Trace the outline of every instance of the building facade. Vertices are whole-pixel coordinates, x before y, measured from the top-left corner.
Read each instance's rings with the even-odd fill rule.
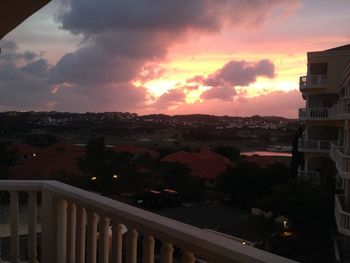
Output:
[[[299,151],[304,153],[304,164],[299,167],[298,175],[299,179],[312,181],[315,184],[334,186],[339,193],[343,190],[343,194],[335,194],[335,216],[338,230],[343,236],[347,248],[350,249],[350,138],[350,45],[347,45],[323,51],[313,52],[307,53],[308,64],[307,65],[307,75],[300,78],[300,88],[303,98],[306,102],[305,108],[299,109],[299,119],[305,123],[305,129],[303,134],[299,141]]]

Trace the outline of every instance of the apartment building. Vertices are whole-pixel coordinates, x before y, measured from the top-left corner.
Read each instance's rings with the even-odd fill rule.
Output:
[[[299,178],[305,180],[311,180],[314,184],[329,185],[335,183],[336,188],[343,188],[345,194],[341,195],[335,195],[335,214],[338,230],[343,235],[345,243],[350,250],[350,243],[348,237],[350,237],[350,45],[346,45],[331,49],[315,52],[307,52],[307,76],[300,77],[300,90],[306,103],[305,108],[299,109],[299,119],[305,123],[305,130],[302,136],[299,140],[299,151],[304,153],[304,163],[299,169]]]

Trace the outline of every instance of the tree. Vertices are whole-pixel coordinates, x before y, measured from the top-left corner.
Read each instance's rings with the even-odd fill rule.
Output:
[[[232,161],[239,161],[241,157],[240,155],[240,151],[236,148],[235,147],[227,146],[226,146],[221,145],[214,148],[213,147],[213,151],[224,156]]]
[[[257,200],[259,195],[266,191],[263,186],[262,169],[255,164],[247,162],[240,162],[236,167],[229,169],[225,173],[218,177],[216,185],[217,189],[229,195],[232,203],[237,205],[242,208],[250,206]]]
[[[328,231],[324,231],[325,229],[329,229],[332,221],[332,214],[333,210],[328,199],[330,197],[323,189],[315,187],[309,183],[293,181],[273,188],[273,192],[261,202],[261,208],[266,211],[272,211],[277,215],[284,215],[291,221],[295,230],[301,235],[305,237],[313,237],[315,233],[322,234],[328,234]]]
[[[7,151],[7,146],[11,143],[7,142],[0,142],[0,179],[7,179],[8,175],[8,168],[14,163],[15,159],[13,154]]]
[[[304,160],[303,153],[299,152],[298,147],[298,142],[301,137],[303,133],[304,129],[302,126],[299,126],[297,131],[294,136],[292,143],[293,148],[292,149],[292,157],[291,164],[292,174],[293,178],[297,178],[299,166],[304,164]]]
[[[90,181],[90,186],[94,189],[106,193],[111,193],[114,191],[115,183],[116,178],[112,177],[117,173],[119,167],[125,166],[126,158],[127,157],[121,158],[111,150],[106,149],[105,144],[104,138],[97,138],[95,139],[90,139],[87,145],[86,154],[84,157],[79,160],[79,166],[81,170],[85,173],[85,178]]]

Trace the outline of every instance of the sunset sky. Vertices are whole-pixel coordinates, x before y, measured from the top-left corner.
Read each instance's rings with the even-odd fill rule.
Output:
[[[345,0],[135,0],[54,0],[0,41],[2,52],[0,56],[0,110],[49,110],[83,112],[90,111],[128,111],[143,114],[153,113],[178,114],[201,113],[232,116],[273,115],[296,118],[298,110],[304,103],[298,90],[299,77],[306,74],[306,52],[326,49],[350,43],[350,1]]]

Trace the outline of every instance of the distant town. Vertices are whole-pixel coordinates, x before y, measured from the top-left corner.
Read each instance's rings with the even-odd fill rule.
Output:
[[[215,144],[219,141],[227,141],[241,150],[263,150],[272,145],[291,145],[291,141],[298,127],[298,120],[272,116],[233,117],[229,116],[219,116],[195,114],[191,115],[179,115],[171,116],[162,114],[144,115],[138,115],[134,113],[124,112],[88,113],[50,112],[36,112],[32,111],[26,112],[11,111],[0,113],[0,139],[20,140],[31,135],[49,133],[66,142],[77,143],[86,143],[89,138],[104,136],[107,144],[116,144],[121,142],[154,145],[167,145],[171,144],[175,146],[183,145],[190,146],[195,146],[197,142],[201,141],[201,146],[206,145],[210,146]]]

